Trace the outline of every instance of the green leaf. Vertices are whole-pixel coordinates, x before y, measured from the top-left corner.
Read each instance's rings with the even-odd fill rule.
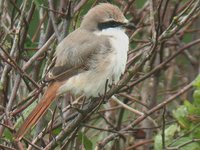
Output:
[[[187,108],[188,112],[188,116],[189,114],[194,115],[199,115],[200,114],[200,110],[199,107],[197,107],[189,102],[190,101],[185,101],[184,104]]]
[[[193,138],[200,139],[200,122],[196,123],[198,124],[193,124],[191,125],[191,129],[193,129],[193,132],[192,130],[191,135]]]
[[[154,140],[154,149],[157,150],[161,150],[162,148],[162,137],[159,133],[158,136],[157,134]]]
[[[187,119],[186,116],[188,116],[188,111],[186,106],[185,105],[181,105],[183,106],[179,106],[176,110],[173,111],[173,116],[177,119],[178,123],[182,126],[181,127],[185,128],[189,127],[190,123]]]
[[[197,106],[200,106],[200,89],[198,89],[194,91],[193,96],[194,100],[194,104]]]
[[[193,86],[197,87],[195,88],[200,88],[200,75],[198,75],[194,81],[193,84]]]
[[[43,3],[43,1],[41,0],[34,0],[34,2],[36,6],[37,9],[39,9],[40,5],[44,4]]]
[[[196,142],[191,142],[193,143],[187,144],[179,148],[179,150],[199,150],[200,144]],[[171,146],[169,147],[179,147],[179,146],[184,144],[192,140],[192,137],[184,137],[178,140]]]
[[[58,135],[62,130],[62,127],[59,127],[55,129],[54,128],[53,133],[54,135]]]
[[[167,139],[165,140],[172,139],[175,133],[175,132],[180,130],[179,126],[176,124],[174,124],[170,126],[166,129],[165,130],[165,137],[166,135],[165,139]]]
[[[173,139],[176,132],[179,131],[180,131],[180,127],[176,124],[174,124],[170,126],[166,129],[165,130],[165,143],[167,144],[171,143]],[[161,150],[162,148],[162,137],[160,132],[157,136],[156,134],[154,145],[154,149],[157,150]]]
[[[9,129],[6,128],[4,131],[4,135],[7,140],[12,141],[13,140],[13,136]]]
[[[88,150],[93,150],[93,146],[91,141],[89,139],[84,133],[80,132],[78,134],[78,138],[84,146],[85,149]]]

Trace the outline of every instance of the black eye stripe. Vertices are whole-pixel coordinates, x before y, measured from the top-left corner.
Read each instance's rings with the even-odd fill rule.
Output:
[[[98,24],[98,29],[101,30],[109,28],[113,28],[118,27],[125,25],[124,23],[118,22],[112,20],[112,21],[103,22]]]

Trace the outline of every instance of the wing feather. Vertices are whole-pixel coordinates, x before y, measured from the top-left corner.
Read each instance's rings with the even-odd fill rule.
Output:
[[[81,29],[77,29],[77,30],[68,35],[57,47],[54,58],[55,62],[53,66],[51,68],[49,72],[46,77],[46,80],[64,80],[69,78],[79,73],[87,70],[93,67],[91,61],[96,59],[96,55],[106,50],[110,50],[110,44],[107,38],[102,36],[99,36],[91,32]]]

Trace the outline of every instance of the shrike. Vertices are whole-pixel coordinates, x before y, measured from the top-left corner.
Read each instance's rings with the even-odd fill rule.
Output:
[[[134,29],[134,25],[130,24],[118,7],[107,3],[103,3],[96,6],[90,10],[84,17],[79,28],[70,34],[61,42],[59,44],[56,49],[53,67],[49,72],[47,78],[51,80],[51,81],[42,99],[33,110],[21,126],[16,134],[16,139],[20,140],[30,128],[37,123],[39,119],[43,116],[46,111],[55,98],[66,92],[70,91],[72,94],[77,95],[83,94],[87,97],[98,97],[99,94],[103,94],[105,89],[105,85],[108,80],[108,85],[115,84],[119,81],[120,77],[124,72],[127,59],[127,53],[129,46],[129,39],[125,32],[125,28]]]

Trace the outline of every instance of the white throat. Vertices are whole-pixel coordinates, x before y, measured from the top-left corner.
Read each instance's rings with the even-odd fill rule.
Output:
[[[125,34],[125,30],[121,28],[109,28],[95,34],[100,35],[102,35],[109,36],[110,42],[112,46],[115,53],[116,58],[114,66],[114,73],[118,74],[117,75],[115,78],[115,83],[118,82],[121,75],[122,74],[124,73],[127,59],[127,52],[129,48],[129,39],[127,35]]]
[[[127,35],[125,34],[125,30],[121,28],[110,28],[97,32],[94,33],[97,35],[101,35],[108,36],[110,41],[113,52],[113,60],[110,65],[112,71],[114,83],[116,84],[119,80],[121,75],[124,73],[126,65],[127,59],[127,52],[129,48],[129,39]]]

